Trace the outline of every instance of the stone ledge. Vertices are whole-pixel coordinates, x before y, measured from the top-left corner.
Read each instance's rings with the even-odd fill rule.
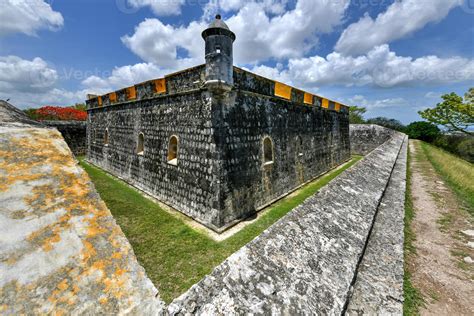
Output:
[[[347,315],[403,315],[403,281],[404,271],[403,267],[404,261],[403,251],[404,233],[404,212],[406,179],[408,136],[405,139],[387,188],[382,199],[363,259],[360,265],[353,293],[351,297],[347,311]]]
[[[252,241],[231,256],[207,276],[171,304],[168,309],[170,314],[241,314],[245,313],[264,314],[268,313],[285,314],[301,314],[318,312],[322,314],[341,314],[346,306],[352,283],[362,257],[378,207],[388,183],[405,137],[403,134],[398,133],[374,150],[359,163],[334,180]]]

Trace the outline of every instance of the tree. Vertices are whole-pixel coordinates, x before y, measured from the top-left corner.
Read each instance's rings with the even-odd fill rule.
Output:
[[[349,120],[351,124],[364,124],[365,122],[363,115],[366,112],[366,108],[362,107],[354,106],[349,106]]]
[[[404,131],[405,126],[399,121],[395,119],[385,118],[387,117],[375,117],[377,118],[372,118],[367,120],[368,125],[369,124],[374,124],[378,125],[395,130],[400,131]]]
[[[461,132],[470,135],[474,135],[474,132],[470,128],[474,126],[474,88],[471,88],[465,95],[463,103],[463,98],[455,93],[446,94],[442,96],[443,102],[437,104],[435,108],[425,110],[418,112],[421,117],[435,124],[445,126],[448,130]]]
[[[405,132],[410,138],[414,139],[418,139],[429,142],[432,142],[441,135],[439,128],[435,125],[431,123],[422,121],[421,121],[411,123],[405,128]]]

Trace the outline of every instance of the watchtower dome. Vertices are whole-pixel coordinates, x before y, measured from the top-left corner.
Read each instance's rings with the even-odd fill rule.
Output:
[[[205,42],[205,57],[206,63],[205,72],[206,86],[210,89],[228,91],[232,89],[233,83],[233,43],[236,37],[235,35],[221,19],[221,15],[216,15],[215,20],[202,32],[202,36]]]

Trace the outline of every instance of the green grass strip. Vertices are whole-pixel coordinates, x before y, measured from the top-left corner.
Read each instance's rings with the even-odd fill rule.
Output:
[[[100,169],[93,166],[81,159],[80,164],[89,175],[101,197],[107,205],[119,225],[131,244],[138,260],[145,269],[148,276],[159,289],[160,296],[167,304],[191,287],[229,256],[260,234],[271,225],[335,178],[362,158],[356,155],[351,161],[342,167],[331,171],[314,181],[304,186],[293,194],[274,203],[268,211],[254,222],[248,225],[240,231],[222,242],[215,241],[205,234],[189,227],[180,219],[163,210],[158,204],[145,197],[122,181],[115,178]]]
[[[407,166],[406,188],[405,195],[405,206],[404,229],[404,281],[403,286],[404,296],[403,315],[419,315],[419,309],[424,303],[421,293],[413,285],[411,281],[411,276],[409,270],[409,262],[412,257],[416,255],[416,249],[413,243],[415,242],[416,236],[411,228],[411,224],[415,216],[415,212],[411,195],[411,180],[412,174],[410,166],[411,166],[411,158],[410,152],[408,149]]]
[[[474,216],[474,165],[471,163],[464,160],[441,149],[427,143],[421,142],[421,146],[424,153],[436,171],[440,174],[443,179],[465,205],[468,212],[471,216]]]

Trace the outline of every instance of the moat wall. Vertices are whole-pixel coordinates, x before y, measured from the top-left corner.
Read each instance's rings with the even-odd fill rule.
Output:
[[[81,156],[86,154],[86,122],[82,121],[41,121],[41,124],[45,125],[49,127],[53,127],[57,129],[61,133],[69,148],[70,148],[74,155]]]
[[[127,91],[118,91],[116,97],[119,102],[112,104],[106,95],[101,100],[101,107],[96,100],[89,101],[87,138],[88,160],[215,230],[221,231],[310,180],[349,159],[350,153],[348,112],[341,110],[320,107],[318,98],[314,99],[315,104],[303,104],[304,92],[295,89],[287,99],[274,96],[275,82],[235,68],[234,75],[235,88],[227,94],[219,95],[203,87],[204,67],[200,66],[164,78],[162,93],[156,93],[156,82],[147,82],[136,86],[136,99],[127,101]],[[168,163],[167,158],[170,136],[176,136],[179,140],[177,165]],[[263,142],[266,137],[271,138],[273,158],[271,164],[264,161]],[[144,135],[144,153],[139,155],[136,151],[139,133]]]

